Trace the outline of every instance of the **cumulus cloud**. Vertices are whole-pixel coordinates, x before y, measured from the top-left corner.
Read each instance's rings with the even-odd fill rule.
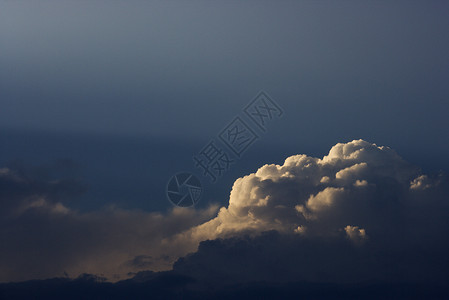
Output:
[[[261,280],[284,279],[349,281],[354,280],[407,278],[418,281],[426,271],[433,280],[445,272],[449,263],[444,258],[449,249],[449,212],[447,187],[442,179],[425,175],[416,167],[405,161],[392,149],[360,140],[334,145],[323,159],[300,154],[288,157],[282,165],[269,164],[263,166],[253,173],[236,180],[231,191],[228,206],[220,208],[213,206],[205,210],[174,209],[167,214],[125,210],[113,207],[94,212],[80,213],[61,202],[51,193],[47,182],[40,184],[47,187],[24,188],[30,184],[21,176],[8,169],[0,169],[0,185],[9,186],[9,191],[1,198],[6,217],[2,218],[1,238],[6,242],[0,246],[0,280],[14,280],[53,276],[66,272],[71,276],[86,272],[105,276],[109,278],[146,269],[157,271],[170,269],[177,259],[193,252],[173,265],[176,272],[203,279]]]
[[[341,187],[337,188],[333,187],[328,187],[323,190],[319,192],[315,195],[310,195],[309,199],[305,203],[305,205],[296,205],[295,209],[303,215],[307,219],[313,219],[317,217],[313,213],[317,214],[331,208],[336,205],[335,201],[339,201],[338,198],[343,198],[344,196],[345,189]]]
[[[342,274],[353,279],[386,278],[386,269],[390,268],[391,274],[410,268],[407,276],[414,274],[413,280],[417,280],[425,270],[437,274],[438,264],[428,262],[424,259],[411,258],[418,254],[413,250],[418,244],[420,249],[427,247],[427,255],[441,253],[448,250],[449,217],[447,188],[421,173],[420,169],[406,162],[392,149],[360,140],[345,143],[340,143],[332,147],[328,154],[321,159],[298,154],[287,158],[283,165],[265,165],[252,174],[236,180],[231,192],[228,207],[222,207],[216,218],[178,235],[174,240],[181,243],[220,239],[220,247],[231,247],[228,253],[218,252],[229,260],[224,266],[210,260],[218,258],[212,252],[217,250],[214,243],[207,243],[200,247],[197,253],[177,263],[176,268],[180,270],[198,269],[197,265],[206,266],[206,274],[222,271],[226,273],[236,258],[236,251],[251,251],[254,247],[248,240],[244,249],[235,249],[235,242],[226,240],[247,237],[260,241],[259,235],[270,230],[295,239],[289,239],[271,240],[265,237],[266,247],[253,252],[256,261],[271,270],[272,263],[278,264],[281,256],[286,268],[299,268],[294,272],[297,279],[318,279],[303,270],[311,268],[328,268],[322,263],[333,265],[329,258],[344,262],[343,266],[334,269],[333,275],[327,274],[327,278],[339,281]],[[249,273],[259,274],[264,281],[263,268],[253,267]],[[349,276],[345,268],[353,269],[356,265],[365,267]],[[266,251],[277,258],[278,263],[266,258],[260,251]],[[308,255],[308,261],[299,263],[297,255]],[[294,248],[296,255],[284,250]],[[356,251],[355,256],[347,256],[352,251]],[[347,250],[364,245],[358,250]],[[330,249],[325,251],[314,246]],[[269,278],[281,278],[279,274],[273,277]]]
[[[416,167],[406,162],[391,149],[361,140],[355,140],[348,143],[340,143],[332,147],[328,155],[320,159],[303,155],[297,155],[287,158],[283,165],[265,165],[252,174],[236,180],[231,192],[228,207],[221,208],[217,217],[204,224],[194,228],[183,235],[198,241],[207,239],[222,238],[239,234],[258,233],[268,230],[275,230],[286,233],[300,232],[309,234],[330,235],[336,234],[350,224],[362,227],[369,231],[381,231],[399,220],[401,206],[408,205],[407,201],[413,194],[415,190],[429,188],[435,184]],[[422,199],[428,204],[432,199]]]

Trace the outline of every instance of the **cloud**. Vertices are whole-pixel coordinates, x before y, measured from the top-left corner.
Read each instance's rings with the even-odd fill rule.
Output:
[[[333,187],[328,187],[323,190],[319,192],[315,195],[310,195],[309,199],[306,201],[305,205],[296,205],[295,209],[303,215],[307,219],[313,219],[317,217],[312,214],[323,212],[332,207],[336,205],[335,201],[339,201],[339,198],[344,198],[345,189],[341,187],[337,188]]]
[[[366,234],[366,233],[365,229],[362,229],[357,226],[351,226],[349,225],[344,228],[347,235],[349,239],[350,239],[356,243],[358,244],[366,240],[368,237]]]
[[[323,159],[300,154],[288,157],[282,165],[266,164],[253,173],[236,180],[231,191],[228,205],[219,209],[215,206],[202,210],[174,208],[166,214],[121,209],[114,206],[91,212],[77,212],[62,200],[62,188],[56,188],[61,181],[37,181],[9,168],[0,169],[0,185],[5,187],[1,195],[2,216],[0,234],[3,242],[0,248],[0,280],[4,281],[61,276],[66,272],[72,277],[85,273],[92,273],[114,281],[147,269],[158,271],[174,268],[175,272],[198,280],[240,282],[259,280],[295,280],[353,282],[359,280],[439,280],[448,276],[449,263],[445,257],[449,249],[449,210],[447,180],[442,176],[434,177],[423,174],[420,169],[405,161],[391,149],[361,140],[334,145]]]
[[[328,155],[321,159],[298,154],[287,158],[283,165],[264,165],[255,172],[235,181],[231,193],[228,207],[221,208],[216,218],[194,228],[184,235],[199,241],[207,239],[223,238],[240,234],[255,233],[271,230],[287,233],[297,232],[299,228],[308,229],[307,234],[332,235],[345,228],[346,224],[354,224],[367,230],[381,232],[402,218],[399,211],[403,205],[407,206],[415,191],[430,188],[438,184],[425,175],[421,174],[418,168],[406,162],[391,149],[361,140],[355,140],[348,143],[340,143],[332,147]],[[427,195],[421,195],[423,205],[438,199],[424,199]]]
[[[198,252],[177,262],[174,269],[197,277],[206,274],[204,281],[213,273],[218,278],[230,276],[237,280],[250,280],[251,273],[261,280],[299,279],[318,280],[325,278],[338,281],[345,280],[382,279],[395,280],[393,274],[401,279],[418,280],[440,276],[449,264],[442,254],[449,250],[449,228],[448,189],[440,179],[433,179],[421,173],[420,169],[406,162],[390,148],[358,140],[344,144],[340,143],[332,147],[328,155],[320,159],[303,155],[297,155],[287,158],[283,165],[264,165],[254,173],[236,180],[232,189],[228,206],[220,209],[217,217],[176,236],[174,240],[183,243],[187,241],[201,243]],[[248,264],[247,277],[237,274],[241,264]],[[269,230],[280,233],[282,237],[262,235]],[[272,275],[274,265],[282,270],[283,274]],[[320,278],[314,268],[325,270]],[[420,249],[426,256],[421,256],[416,249]]]
[[[414,179],[410,182],[410,189],[415,190],[424,190],[432,187],[434,184],[428,177],[427,175],[422,175]]]
[[[26,173],[10,168],[1,168],[0,173],[0,237],[2,241],[0,245],[0,281],[14,281],[62,276],[66,272],[71,278],[83,273],[90,273],[108,277],[111,281],[126,277],[127,273],[136,272],[150,268],[156,270],[170,269],[174,260],[194,249],[175,248],[160,243],[163,239],[209,220],[216,213],[217,207],[212,206],[204,210],[174,208],[165,214],[144,212],[140,210],[126,210],[111,206],[96,211],[82,212],[70,208],[65,201],[69,195],[78,194],[84,185],[73,180],[38,180]]]
[[[62,171],[72,168],[70,161],[62,160],[50,165],[25,168],[22,163],[15,162],[12,167],[5,167],[0,169],[0,217],[7,217],[13,215],[20,215],[30,208],[47,207],[51,206],[57,212],[68,212],[61,200],[66,203],[71,199],[83,194],[87,189],[87,185],[74,177],[51,178],[52,173],[65,173]]]

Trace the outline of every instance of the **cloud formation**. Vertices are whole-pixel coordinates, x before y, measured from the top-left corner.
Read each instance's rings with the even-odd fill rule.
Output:
[[[79,192],[79,184],[69,180],[61,181],[37,180],[25,173],[9,168],[1,168],[0,173],[0,237],[2,241],[0,245],[0,281],[16,281],[63,276],[75,277],[83,273],[103,275],[113,281],[127,277],[127,273],[148,269],[159,270],[170,269],[174,261],[180,256],[186,254],[186,250],[167,247],[161,243],[163,239],[210,219],[216,212],[216,207],[200,210],[174,208],[167,214],[146,212],[138,210],[126,210],[112,206],[100,210],[88,212],[80,212],[71,208],[63,202],[71,194]]]
[[[364,228],[368,232],[381,232],[403,217],[404,208],[410,205],[416,191],[437,188],[438,182],[421,173],[419,169],[406,162],[391,149],[361,140],[355,140],[348,143],[340,143],[332,147],[328,155],[321,159],[302,155],[289,156],[282,165],[264,165],[255,172],[236,180],[232,189],[228,207],[220,209],[217,217],[191,230],[188,237],[200,240],[229,237],[240,234],[257,233],[269,230],[275,230],[285,233],[299,233],[309,235],[334,235],[346,230],[347,226]],[[440,201],[429,194],[420,195],[422,202],[417,204],[425,206]]]
[[[328,155],[320,159],[303,155],[297,155],[287,158],[283,165],[265,165],[252,174],[236,180],[231,193],[228,207],[221,208],[216,218],[178,235],[175,239],[181,243],[211,240],[200,244],[198,252],[177,262],[174,269],[207,280],[214,274],[219,278],[230,276],[235,280],[255,280],[249,276],[257,276],[256,280],[293,280],[333,280],[337,281],[379,279],[398,280],[402,279],[417,280],[440,277],[448,263],[443,254],[449,250],[449,227],[448,190],[441,178],[433,179],[421,173],[420,169],[406,162],[391,149],[361,140],[345,143],[340,143],[332,147]],[[247,277],[236,271],[243,264],[248,264]],[[282,236],[263,235],[268,231],[278,232]],[[273,267],[283,270],[273,275]],[[316,269],[323,270],[319,275]],[[228,266],[235,266],[234,271]]]
[[[282,165],[264,165],[255,172],[236,180],[231,191],[228,206],[220,208],[213,206],[205,210],[198,210],[175,208],[167,214],[153,213],[109,207],[99,211],[81,213],[72,209],[61,200],[59,181],[33,181],[9,168],[0,169],[0,186],[4,187],[0,196],[2,212],[0,235],[4,242],[0,247],[0,281],[10,281],[60,276],[66,272],[72,277],[84,273],[91,273],[117,280],[142,270],[160,271],[174,268],[175,272],[203,280],[227,280],[231,281],[270,280],[355,281],[364,279],[409,280],[431,279],[437,281],[447,275],[449,263],[445,258],[449,248],[449,210],[447,182],[442,176],[433,177],[423,174],[420,169],[406,162],[391,149],[361,140],[336,144],[323,159],[300,155],[288,157]]]

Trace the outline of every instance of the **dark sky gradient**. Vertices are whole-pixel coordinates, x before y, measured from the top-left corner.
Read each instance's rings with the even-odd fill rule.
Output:
[[[357,135],[375,139],[396,140],[399,135],[404,143],[412,143],[416,139],[448,150],[447,143],[439,140],[447,125],[448,61],[448,5],[444,1],[368,2],[348,1],[338,4],[331,1],[312,1],[275,3],[250,1],[246,2],[139,2],[127,3],[119,1],[107,6],[104,1],[72,2],[41,1],[34,3],[3,1],[1,5],[1,99],[3,103],[0,118],[2,127],[65,132],[69,131],[120,135],[178,137],[211,136],[262,88],[282,103],[289,113],[281,126],[284,139],[292,135],[306,142],[313,142],[318,137],[325,140]]]

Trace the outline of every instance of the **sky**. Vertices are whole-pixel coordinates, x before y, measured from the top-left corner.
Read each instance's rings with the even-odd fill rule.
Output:
[[[407,276],[401,272],[408,260],[383,269],[374,265],[386,266],[403,251],[410,260],[417,253],[404,250],[413,247],[430,249],[428,254],[442,260],[449,241],[435,238],[448,230],[447,194],[449,106],[449,34],[449,5],[443,1],[111,1],[7,1],[0,1],[0,187],[2,234],[0,283],[59,277],[75,278],[84,272],[115,282],[132,278],[152,280],[137,272],[173,272],[205,282],[211,272],[200,266],[215,265],[218,278],[229,278],[229,284],[272,279],[266,271],[278,263],[274,260],[263,264],[267,256],[286,257],[281,265],[294,266],[280,271],[286,281],[334,282],[340,277],[352,284],[358,278],[391,282],[395,274],[405,282],[440,283],[438,263],[418,260]],[[219,136],[238,117],[249,124],[258,137],[216,182],[212,182],[192,160],[212,139],[225,148]],[[283,247],[312,252],[323,243],[335,251],[316,254],[303,270],[320,269],[322,255],[356,265],[345,253],[353,251],[372,260],[360,262],[367,269],[348,274],[337,264],[321,273],[295,271],[303,262],[291,263],[293,253],[283,253]],[[200,179],[203,189],[200,201],[192,208],[173,207],[166,195],[167,182],[177,172],[191,172]],[[264,132],[250,120],[243,109],[263,90],[284,113],[272,119]],[[279,246],[260,254],[243,274],[237,267],[241,257],[232,252],[253,253],[255,248],[277,241]],[[431,281],[418,276],[426,270],[437,275]],[[225,249],[221,256],[215,257],[216,248]],[[369,203],[353,202],[362,197]],[[394,245],[396,253],[386,251]],[[333,214],[322,211],[326,206]]]

